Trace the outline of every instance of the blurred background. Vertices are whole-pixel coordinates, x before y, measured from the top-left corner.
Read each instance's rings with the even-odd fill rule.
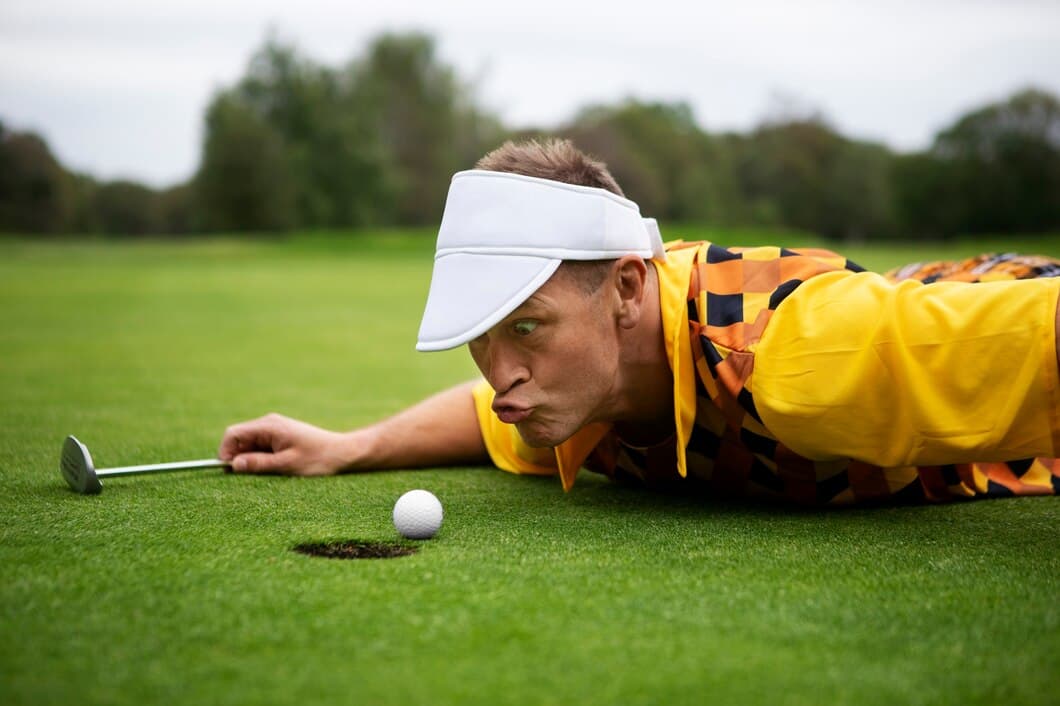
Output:
[[[439,221],[449,178],[506,139],[563,135],[608,163],[629,197],[662,221],[732,227],[792,228],[847,242],[1046,232],[1060,230],[1060,5],[1046,0],[831,1],[722,3],[657,0],[628,11],[613,3],[542,0],[532,5],[478,2],[297,2],[6,0],[0,7],[0,231],[44,237],[73,234],[128,236],[320,231],[389,226],[431,226]]]

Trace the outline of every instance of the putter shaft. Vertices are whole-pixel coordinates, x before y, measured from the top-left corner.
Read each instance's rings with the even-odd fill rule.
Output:
[[[137,465],[99,469],[95,471],[97,476],[102,477],[125,475],[133,475],[145,473],[202,469],[217,468],[224,468],[230,465],[218,459],[203,459],[199,460],[154,464]]]

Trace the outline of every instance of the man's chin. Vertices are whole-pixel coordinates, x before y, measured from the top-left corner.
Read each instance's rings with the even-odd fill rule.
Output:
[[[523,422],[519,422],[514,425],[525,443],[532,448],[545,448],[557,446],[571,437],[575,431],[564,431],[542,426],[529,420]]]

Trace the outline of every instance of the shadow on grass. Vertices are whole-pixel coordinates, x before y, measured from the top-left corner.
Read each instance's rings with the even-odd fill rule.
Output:
[[[699,516],[739,515],[749,517],[776,518],[780,517],[795,518],[827,517],[834,519],[845,517],[862,519],[873,516],[905,516],[936,512],[941,509],[969,507],[982,504],[1007,506],[1018,498],[955,499],[949,502],[930,502],[904,497],[866,501],[851,505],[801,504],[780,498],[721,495],[701,483],[664,487],[649,487],[630,482],[619,482],[583,473],[571,493],[567,494],[568,502],[581,507],[635,514],[667,513],[676,515]],[[535,477],[527,480],[539,484],[548,484],[555,480]],[[1022,502],[1034,501],[1025,497]]]

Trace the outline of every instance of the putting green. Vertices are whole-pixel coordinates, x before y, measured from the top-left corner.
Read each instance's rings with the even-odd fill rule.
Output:
[[[227,424],[274,410],[334,428],[363,424],[475,373],[465,352],[419,355],[412,346],[427,286],[432,245],[419,234],[381,233],[254,243],[220,238],[187,243],[0,242],[0,683],[1,703],[509,703],[1050,704],[1060,692],[1060,498],[1044,498],[822,512],[642,492],[583,474],[569,495],[552,479],[516,477],[490,469],[420,470],[311,479],[236,476],[204,471],[105,480],[101,496],[71,493],[57,471],[61,440],[71,432],[88,445],[99,467],[209,457]],[[366,560],[325,559],[294,552],[299,544],[345,540],[397,542],[389,514],[400,493],[419,486],[433,491],[446,507],[442,532],[409,557]],[[1010,240],[924,248],[846,250],[853,259],[877,270],[910,260],[1014,247]],[[768,233],[710,234],[723,242],[766,242]],[[1060,239],[1053,236],[1033,249],[1056,255]],[[699,237],[706,231],[674,226],[670,236]]]

